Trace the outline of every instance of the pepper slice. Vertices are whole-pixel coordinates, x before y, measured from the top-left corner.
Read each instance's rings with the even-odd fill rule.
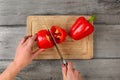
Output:
[[[37,37],[36,40],[39,48],[50,48],[54,46],[54,43],[53,43],[49,33],[47,30],[41,30],[37,33]]]
[[[67,35],[66,31],[62,28],[58,26],[52,26],[51,29],[51,31],[57,43],[60,43],[64,41]]]
[[[88,22],[84,17],[80,17],[75,22],[70,29],[70,35],[74,40],[79,40],[89,35],[90,34],[94,31],[94,26],[90,22],[92,22],[96,18],[96,16],[92,16]],[[89,21],[91,21],[89,22]]]

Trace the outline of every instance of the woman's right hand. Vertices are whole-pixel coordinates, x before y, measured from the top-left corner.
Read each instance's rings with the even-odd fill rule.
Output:
[[[77,72],[77,70],[73,68],[73,66],[72,62],[68,62],[67,68],[65,65],[62,65],[62,68],[63,80],[82,80],[81,74],[80,74],[78,70]]]

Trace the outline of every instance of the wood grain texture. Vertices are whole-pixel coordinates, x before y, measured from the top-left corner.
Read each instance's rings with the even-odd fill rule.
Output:
[[[34,35],[40,30],[46,29],[47,31],[46,25],[49,29],[53,26],[59,26],[66,30],[67,33],[69,33],[70,28],[74,23],[78,17],[82,16],[82,15],[76,16],[77,15],[72,16],[68,15],[67,16],[63,15],[62,16],[58,15],[54,16],[50,16],[46,15],[48,16],[29,16],[27,20],[27,34],[32,35]],[[62,54],[65,59],[89,59],[93,58],[93,34],[89,35],[89,36],[83,39],[78,41],[74,40],[67,34],[67,36],[64,42],[60,44],[57,45]],[[46,50],[46,51],[41,54],[39,54],[39,56],[35,59],[60,59],[60,56],[58,55],[55,47],[53,47]],[[33,50],[37,48],[38,48],[37,43],[34,43],[34,45]],[[85,16],[83,15],[88,21],[88,19],[91,17],[89,16]]]
[[[79,70],[83,76],[84,79],[82,80],[119,80],[120,78],[120,63],[119,65],[120,60],[118,59],[95,59],[91,60],[71,60],[73,63],[75,68]],[[38,61],[34,61],[28,66],[18,74],[15,80],[62,80],[61,66],[59,60],[42,60]],[[0,73],[5,69],[10,62],[11,61],[0,61]]]
[[[81,71],[82,74],[84,78],[83,80],[120,80],[120,51],[120,4],[120,0],[0,0],[0,73],[6,68],[11,61],[7,60],[9,59],[13,59],[15,54],[15,50],[18,43],[20,39],[24,36],[26,31],[25,30],[26,20],[27,16],[32,15],[66,15],[64,14],[71,15],[90,15],[95,14],[97,15],[97,19],[95,22],[96,26],[95,24],[94,47],[94,58],[96,59],[90,60],[70,60],[74,62],[75,68],[76,68]],[[15,80],[62,80],[61,70],[60,65],[58,60],[43,60],[39,61],[34,61],[27,67],[23,70],[17,76]]]
[[[66,14],[73,15],[77,14],[78,15],[89,15],[96,14],[98,18],[97,19],[95,22],[95,23],[110,24],[120,24],[120,1],[118,0],[90,0],[92,1],[86,0],[34,0],[36,1],[32,0],[0,0],[0,25],[18,25],[16,24],[25,25],[26,23],[26,17],[30,15],[40,15],[44,14],[55,15],[61,15]],[[12,20],[9,20],[10,19]]]
[[[120,43],[120,25],[95,25],[94,41],[94,58],[120,58],[119,50],[120,48],[119,49]],[[21,38],[24,36],[26,31],[24,30],[26,30],[25,26],[20,26],[22,27],[12,27],[14,28],[8,27],[0,27],[0,59],[13,59],[15,52],[16,47]]]
[[[14,28],[10,27],[0,27],[0,59],[12,59],[13,58],[15,54],[15,50],[18,44],[18,43],[25,34],[25,28],[23,27],[12,27]]]
[[[94,54],[96,58],[104,57],[109,58],[114,58],[117,57],[115,58],[120,58],[120,53],[119,55],[120,51],[119,53],[120,46],[119,48],[120,44],[120,25],[95,25],[95,29],[94,42]]]

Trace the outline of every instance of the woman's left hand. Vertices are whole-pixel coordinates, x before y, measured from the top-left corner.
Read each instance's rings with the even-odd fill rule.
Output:
[[[29,64],[37,55],[43,51],[44,51],[44,49],[40,49],[38,48],[33,51],[32,48],[34,42],[36,38],[36,35],[32,36],[25,36],[20,42],[16,50],[16,53],[14,61],[13,60],[14,63],[22,68],[23,68]]]

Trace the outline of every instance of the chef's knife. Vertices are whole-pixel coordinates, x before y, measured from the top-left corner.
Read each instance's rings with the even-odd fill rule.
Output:
[[[47,28],[47,26],[45,27],[48,29],[48,33],[49,32],[52,39],[54,43],[56,49],[58,53],[63,64],[67,66],[67,62],[66,61],[63,57],[61,53],[61,52],[58,47],[55,39],[52,33],[49,28]]]

